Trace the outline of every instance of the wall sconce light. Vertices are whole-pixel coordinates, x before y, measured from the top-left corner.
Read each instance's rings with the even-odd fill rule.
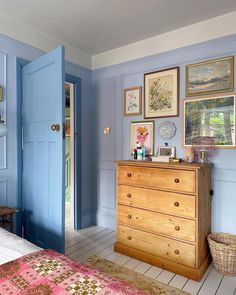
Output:
[[[7,132],[7,128],[4,119],[3,121],[0,115],[0,137],[1,137],[5,136]]]
[[[103,134],[105,135],[109,135],[110,133],[110,127],[108,126],[109,127],[105,127],[103,130]]]

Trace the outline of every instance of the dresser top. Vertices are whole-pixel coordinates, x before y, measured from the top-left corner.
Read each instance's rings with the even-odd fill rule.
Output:
[[[137,166],[157,168],[166,168],[179,169],[192,170],[212,167],[212,164],[204,163],[206,164],[194,163],[189,163],[185,162],[179,163],[157,162],[145,160],[120,160],[116,163],[120,165],[133,166]]]

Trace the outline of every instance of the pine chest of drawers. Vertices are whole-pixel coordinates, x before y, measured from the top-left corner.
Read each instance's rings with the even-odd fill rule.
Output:
[[[211,166],[207,164],[202,165],[198,164],[175,164],[138,161],[117,161],[117,240],[115,244],[115,251],[116,251],[196,280],[200,280],[208,266],[210,261],[209,251],[206,238],[211,228]]]

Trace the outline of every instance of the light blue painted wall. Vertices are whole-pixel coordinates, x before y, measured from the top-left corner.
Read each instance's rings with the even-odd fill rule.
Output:
[[[93,72],[93,84],[94,98],[96,98],[96,104],[97,114],[95,118],[96,123],[98,151],[96,161],[97,181],[96,185],[97,191],[97,212],[96,216],[98,225],[115,228],[115,211],[116,207],[115,194],[115,160],[124,159],[129,159],[129,130],[130,121],[143,120],[143,116],[131,117],[123,117],[123,89],[134,86],[143,85],[143,79],[144,73],[176,66],[180,66],[180,117],[169,119],[175,123],[177,130],[176,137],[168,141],[170,146],[176,146],[177,150],[177,157],[183,157],[184,151],[181,146],[182,124],[182,100],[185,95],[185,65],[196,62],[229,55],[236,55],[236,35],[233,35],[215,40],[163,53],[153,56],[97,70]],[[221,149],[214,160],[213,183],[215,192],[212,203],[212,230],[236,233],[236,150],[225,150]],[[157,131],[160,123],[167,119],[155,119],[156,128],[155,135],[155,152],[158,146],[163,146],[165,141],[159,135]],[[107,126],[111,126],[111,135],[103,135],[103,128]]]
[[[17,96],[16,63],[16,57],[31,61],[44,53],[27,45],[5,37],[0,35],[0,85],[4,85],[6,98],[0,104],[0,113],[7,121],[8,132],[6,138],[0,138],[0,205],[17,206],[18,184],[20,180],[18,170],[17,155],[17,151],[20,147],[17,146]],[[91,71],[66,61],[66,73],[73,75],[77,77],[81,78],[81,85],[82,107],[81,117],[82,123],[80,135],[82,139],[82,200],[82,226],[90,225],[94,220],[93,212],[94,202],[93,196],[94,196],[93,188],[90,183],[91,175],[93,175],[93,162],[91,156],[91,152],[93,139],[93,135],[91,131],[91,119],[94,107],[92,93],[92,76]]]

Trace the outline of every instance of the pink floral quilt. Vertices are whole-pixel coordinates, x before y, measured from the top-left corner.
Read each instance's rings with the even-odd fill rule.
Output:
[[[137,289],[127,283],[122,282],[90,266],[76,262],[61,254],[51,250],[42,250],[37,252],[24,256],[16,260],[0,265],[0,295],[12,295],[16,294],[33,295],[52,295],[56,294],[60,295],[64,294],[85,295],[106,295],[111,294],[140,295],[147,295],[147,293]]]

